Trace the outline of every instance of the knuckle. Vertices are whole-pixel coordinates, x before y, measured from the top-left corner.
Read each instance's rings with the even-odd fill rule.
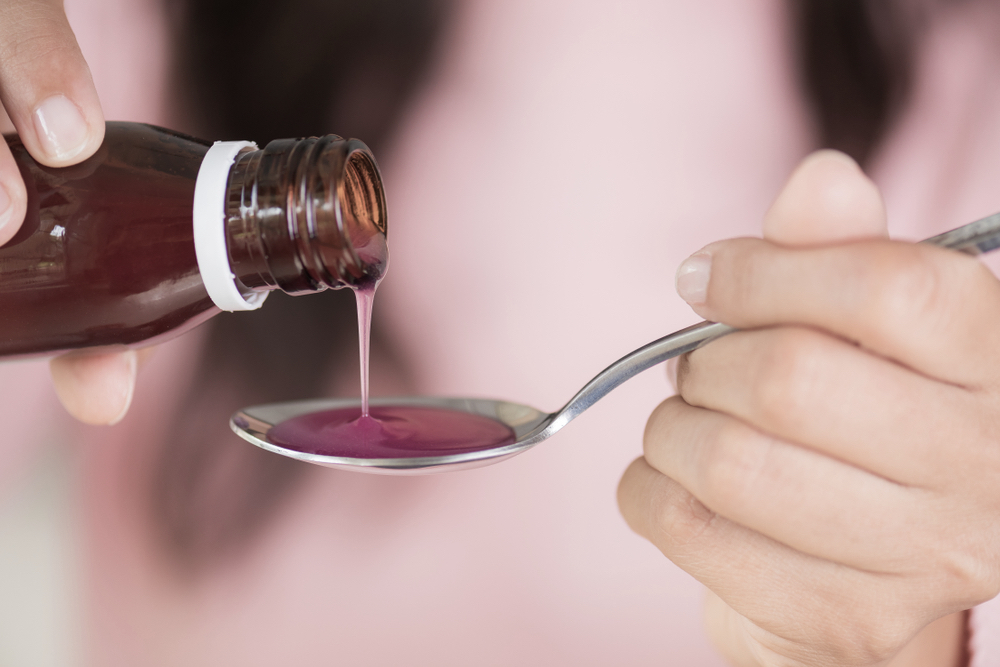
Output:
[[[671,552],[688,547],[697,542],[698,539],[715,520],[716,515],[694,496],[678,484],[674,483],[670,491],[659,494],[658,512],[654,515],[657,519],[654,525],[655,534],[653,542],[666,551]]]
[[[839,611],[836,615],[835,623],[826,626],[828,633],[823,641],[827,647],[825,652],[837,659],[835,664],[852,665],[882,664],[898,652],[900,648],[909,642],[919,624],[914,618],[903,609],[887,607],[884,600],[873,599],[870,594],[856,595],[854,600],[842,600],[838,605]]]
[[[908,623],[885,620],[881,614],[869,614],[864,617],[862,622],[851,623],[847,635],[842,638],[842,658],[845,664],[854,664],[865,665],[882,663],[896,654],[912,638],[913,630]]]
[[[6,69],[12,69],[16,72],[31,69],[45,68],[58,70],[68,59],[76,59],[78,52],[75,39],[64,18],[56,11],[41,3],[10,21],[0,37],[0,60]]]
[[[623,476],[618,489],[618,497],[620,508],[630,527],[660,549],[668,558],[687,549],[713,524],[716,516],[692,494],[671,478],[655,471],[640,457],[631,464]]]
[[[946,316],[951,300],[952,291],[946,288],[946,274],[940,262],[930,253],[922,248],[915,252],[905,252],[887,253],[884,261],[872,262],[869,270],[875,275],[868,289],[867,316],[884,328],[896,328],[918,322],[924,327]]]
[[[948,597],[963,607],[972,606],[993,598],[1000,592],[1000,573],[995,566],[991,565],[991,559],[981,554],[958,548],[953,548],[939,555],[934,571],[936,575],[934,584],[935,588],[948,592]]]
[[[807,625],[792,619],[772,630],[778,634],[765,637],[760,641],[769,656],[783,656],[778,659],[786,661],[761,660],[761,664],[776,665],[867,665],[882,664],[896,654],[912,637],[918,623],[901,609],[887,609],[884,601],[867,599],[868,595],[855,596],[856,600],[847,600],[841,595],[830,598],[825,621]]]

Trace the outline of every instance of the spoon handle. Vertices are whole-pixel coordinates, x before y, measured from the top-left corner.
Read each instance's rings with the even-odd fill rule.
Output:
[[[975,256],[990,252],[1000,247],[1000,212],[922,241],[924,243],[954,250]]]
[[[639,348],[610,365],[590,381],[560,410],[554,414],[550,429],[555,430],[562,427],[622,383],[649,368],[669,359],[692,351],[737,329],[724,324],[705,321],[675,332]],[[1000,213],[998,213],[922,241],[923,243],[951,249],[971,255],[979,255],[1000,248]]]
[[[680,330],[650,343],[628,354],[606,368],[591,380],[560,410],[555,415],[549,428],[553,431],[562,427],[611,391],[632,377],[662,362],[694,350],[717,338],[737,330],[725,324],[704,321]]]

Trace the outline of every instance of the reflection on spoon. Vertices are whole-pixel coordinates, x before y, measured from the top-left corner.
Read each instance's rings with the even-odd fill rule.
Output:
[[[703,322],[666,336],[629,354],[603,370],[558,411],[547,414],[529,406],[497,400],[418,397],[372,400],[371,418],[362,418],[359,400],[319,400],[269,404],[247,408],[235,414],[229,424],[238,435],[264,449],[304,461],[335,468],[389,474],[414,474],[473,468],[504,460],[544,441],[616,387],[637,374],[668,359],[687,353],[736,329],[720,323]],[[923,242],[975,255],[1000,248],[1000,213],[929,239]]]

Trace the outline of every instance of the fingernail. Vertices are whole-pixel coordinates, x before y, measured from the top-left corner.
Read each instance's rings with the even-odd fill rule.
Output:
[[[43,150],[49,157],[59,160],[67,160],[78,154],[85,148],[88,131],[87,123],[77,105],[63,95],[55,95],[44,100],[35,110],[33,116],[35,128]]]
[[[680,264],[676,274],[675,283],[677,294],[688,303],[694,305],[704,304],[706,300],[712,260],[710,252],[701,251],[693,255]]]
[[[127,414],[133,398],[137,374],[138,361],[136,351],[130,350],[122,355],[122,361],[125,365],[125,373],[122,379],[125,380],[125,384],[122,388],[122,407],[119,413],[109,421],[109,425],[113,425],[119,423]]]

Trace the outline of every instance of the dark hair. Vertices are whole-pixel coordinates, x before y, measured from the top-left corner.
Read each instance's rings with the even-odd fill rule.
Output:
[[[845,151],[863,165],[867,162],[905,104],[912,84],[914,52],[920,26],[919,8],[894,0],[788,0],[787,5],[792,23],[801,87],[813,114],[819,146]]]
[[[420,84],[447,16],[445,0],[281,0],[192,0],[169,6],[174,12],[175,91],[181,91],[178,129],[211,139],[251,139],[262,145],[273,139],[334,133],[364,139],[377,155],[387,146],[410,97]],[[183,418],[160,446],[150,473],[151,513],[165,546],[182,569],[195,571],[241,549],[263,526],[311,466],[268,454],[237,439],[227,428],[226,417],[242,406],[281,400],[316,397],[329,392],[331,374],[357,372],[356,312],[352,293],[338,289],[301,299],[274,292],[259,313],[218,315],[209,325],[197,372],[180,406]],[[372,343],[380,360],[394,358],[376,325]]]

